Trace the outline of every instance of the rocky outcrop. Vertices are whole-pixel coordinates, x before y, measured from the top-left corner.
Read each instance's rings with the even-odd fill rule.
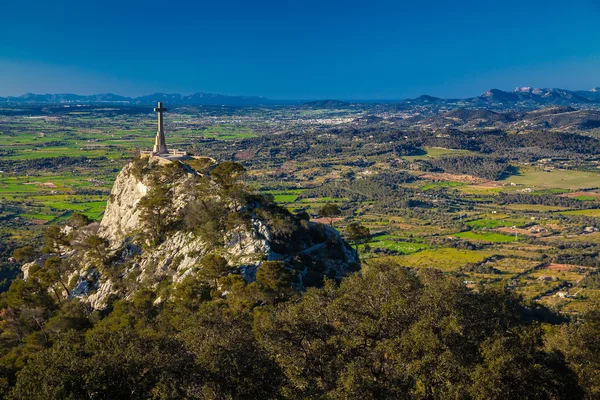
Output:
[[[137,209],[137,205],[141,198],[147,194],[147,186],[142,182],[136,179],[132,179],[131,168],[132,164],[128,164],[117,177],[110,194],[101,224],[101,231],[102,235],[114,243],[124,239],[127,235],[136,230],[139,226],[140,211]]]
[[[200,267],[200,260],[209,253],[217,253],[226,259],[234,273],[240,273],[248,281],[254,280],[261,263],[267,260],[280,260],[296,274],[295,285],[309,285],[323,276],[340,277],[357,268],[360,264],[357,254],[341,237],[339,233],[331,227],[306,221],[297,222],[298,230],[286,233],[290,238],[275,231],[261,213],[260,204],[245,210],[248,220],[236,226],[228,227],[219,246],[207,242],[192,230],[180,228],[168,231],[159,243],[150,246],[138,237],[144,225],[138,204],[153,188],[153,180],[147,175],[141,175],[133,162],[124,167],[114,183],[103,219],[97,231],[99,236],[105,239],[107,246],[103,264],[99,265],[94,258],[88,255],[89,249],[78,250],[76,255],[68,255],[78,259],[80,268],[71,274],[77,278],[69,294],[90,304],[94,309],[103,309],[112,298],[129,297],[137,288],[146,287],[154,288],[166,279],[176,285],[188,276],[196,274]],[[177,218],[183,218],[190,203],[194,201],[191,189],[198,181],[198,175],[188,171],[178,177],[172,186],[172,206],[170,213]]]

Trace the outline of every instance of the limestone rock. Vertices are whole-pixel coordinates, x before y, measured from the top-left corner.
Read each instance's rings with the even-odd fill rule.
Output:
[[[170,278],[175,285],[186,277],[196,273],[202,257],[215,250],[192,232],[181,229],[170,231],[161,243],[149,249],[135,242],[135,233],[141,229],[140,212],[137,208],[138,203],[152,188],[152,181],[144,176],[138,179],[133,172],[134,164],[130,163],[120,172],[113,186],[103,219],[97,233],[109,241],[109,275],[104,274],[93,263],[84,250],[78,250],[72,259],[79,261],[79,270],[72,272],[78,279],[70,295],[79,298],[95,309],[104,309],[112,298],[130,297],[136,288],[155,287],[165,278]],[[357,254],[341,237],[338,231],[329,226],[303,221],[303,232],[307,233],[301,243],[291,238],[289,244],[280,238],[274,242],[276,235],[263,218],[249,210],[250,221],[226,232],[223,238],[224,246],[217,251],[228,261],[230,266],[239,272],[248,281],[254,280],[258,269],[264,260],[280,260],[298,272],[297,282],[301,285],[307,284],[317,276],[343,277],[350,269],[356,269],[360,264]],[[188,187],[196,182],[193,174],[185,173],[173,185],[173,213],[183,213],[190,200]],[[23,272],[27,276],[28,267],[24,265]]]

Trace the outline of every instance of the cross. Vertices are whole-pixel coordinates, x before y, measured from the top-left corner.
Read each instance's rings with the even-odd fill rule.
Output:
[[[158,114],[158,130],[159,132],[163,132],[163,112],[165,112],[168,110],[167,109],[162,107],[162,102],[158,102],[158,107],[154,108],[154,112],[157,112]]]
[[[162,107],[162,102],[158,102],[158,107],[156,108],[154,108],[154,112],[158,112],[159,114],[163,112],[166,112],[167,110],[167,109]]]
[[[158,128],[156,137],[155,141],[154,152],[159,154],[163,154],[168,152],[165,139],[163,123],[163,112],[167,111],[167,109],[162,107],[162,102],[158,102],[158,107],[154,108],[154,111],[158,113]]]

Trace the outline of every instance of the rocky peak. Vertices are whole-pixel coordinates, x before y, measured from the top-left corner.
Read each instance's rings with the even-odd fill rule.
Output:
[[[254,280],[258,269],[264,261],[278,261],[293,274],[292,284],[298,287],[320,284],[324,276],[339,278],[359,268],[360,262],[356,253],[334,228],[308,221],[292,214],[262,196],[247,192],[234,177],[242,174],[241,166],[233,163],[212,164],[195,160],[163,164],[153,159],[138,158],[124,167],[118,176],[111,191],[104,217],[96,231],[98,239],[90,241],[86,235],[81,242],[93,244],[66,248],[60,256],[76,266],[69,272],[72,289],[67,295],[80,298],[96,309],[105,308],[113,298],[129,297],[140,288],[156,289],[160,285],[176,286],[186,278],[198,275],[203,268],[201,261],[207,255],[216,255],[226,261],[229,273],[242,275],[246,281]],[[79,229],[70,235],[78,236]]]

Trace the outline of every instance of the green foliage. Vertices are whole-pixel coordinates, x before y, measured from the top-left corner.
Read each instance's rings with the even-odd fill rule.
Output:
[[[202,158],[187,160],[185,162],[187,165],[195,170],[200,173],[204,173],[208,172],[209,168],[213,166],[215,163],[213,160],[207,157],[202,157]]]
[[[88,217],[87,216],[80,213],[73,213],[73,214],[69,221],[68,220],[68,225],[73,227],[78,228],[85,226],[93,222],[93,220]]]
[[[76,300],[64,300],[59,308],[49,295],[37,269],[27,281],[17,280],[3,297],[0,328],[0,381],[6,398],[22,399],[63,398],[191,398],[214,399],[385,398],[428,399],[582,398],[584,389],[588,398],[595,398],[598,390],[597,312],[545,335],[537,323],[531,322],[518,298],[498,290],[471,291],[460,281],[429,270],[414,272],[389,263],[374,263],[338,284],[328,280],[321,289],[310,288],[299,298],[290,291],[291,274],[281,262],[266,261],[257,269],[257,281],[247,285],[239,275],[223,275],[217,283],[221,294],[211,299],[208,286],[192,276],[174,286],[169,302],[157,303],[155,290],[139,290],[129,301],[118,301],[101,320]],[[224,262],[216,256],[205,257],[204,262],[224,274]],[[47,268],[57,269],[60,263],[52,258]]]
[[[139,200],[137,207],[141,213],[140,218],[145,227],[148,234],[146,238],[153,244],[159,243],[166,232],[168,221],[168,214],[172,206],[172,194],[170,189],[167,185],[161,184],[154,184],[150,189],[146,195]]]
[[[32,261],[36,258],[38,254],[34,247],[32,246],[25,246],[14,250],[14,251],[11,256],[15,258],[17,262],[22,263],[27,263]]]
[[[264,261],[258,268],[256,276],[256,282],[263,287],[270,293],[272,293],[276,300],[283,299],[290,296],[291,292],[292,273],[285,266],[281,261]]]
[[[337,205],[332,203],[327,203],[319,209],[319,214],[323,217],[329,219],[330,223],[330,225],[333,225],[333,218],[337,217],[337,216],[341,215],[341,211]]]
[[[587,398],[592,399],[597,399],[600,395],[600,344],[598,340],[600,336],[600,311],[597,307],[586,313],[582,321],[574,321],[566,325],[560,327],[548,340],[549,347],[558,351],[563,354],[571,367],[578,377],[580,385],[584,388]]]
[[[130,169],[130,173],[139,181],[141,181],[150,168],[149,163],[149,157],[143,157],[137,156],[132,161]]]
[[[216,199],[206,198],[189,204],[186,208],[184,219],[184,223],[187,230],[193,231],[197,234],[209,245],[215,246],[222,245],[223,243],[228,215],[227,209],[223,206],[222,202]]]
[[[211,175],[217,184],[221,186],[227,192],[233,189],[244,175],[245,173],[245,168],[241,164],[229,161],[224,161],[219,164],[211,171]]]
[[[210,284],[211,286],[216,287],[218,283],[219,278],[227,274],[230,268],[226,259],[219,255],[211,253],[203,257],[200,262],[201,267],[198,273],[198,277],[202,280]]]
[[[361,224],[357,222],[352,222],[346,227],[345,232],[347,237],[349,241],[355,243],[358,248],[358,244],[365,243],[370,237],[370,232],[368,228]]]
[[[48,253],[59,253],[61,247],[69,244],[66,236],[63,232],[60,226],[54,225],[49,227],[48,227],[44,233],[43,242],[44,243],[43,252]]]

